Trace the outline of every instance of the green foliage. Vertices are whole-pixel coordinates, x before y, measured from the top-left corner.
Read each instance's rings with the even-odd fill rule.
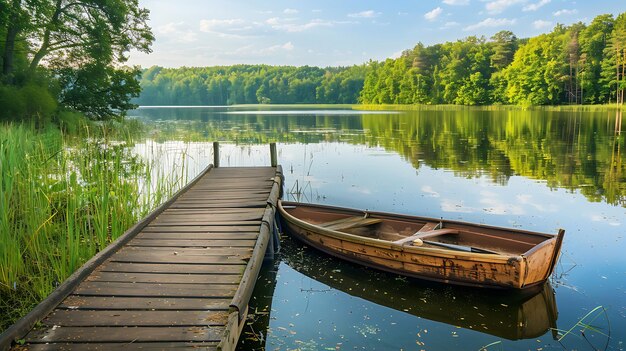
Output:
[[[0,120],[8,121],[9,120],[15,120],[18,116],[23,119],[29,121],[34,121],[39,124],[44,123],[50,120],[57,107],[57,102],[51,94],[48,88],[32,84],[19,88],[15,86],[0,86]]]
[[[154,66],[144,71],[141,81],[142,93],[134,102],[143,105],[220,105],[270,103],[282,104],[297,103],[356,103],[366,72],[366,66],[339,67],[323,69],[316,67],[271,66],[263,65],[235,65],[226,67],[216,67],[168,69]]]
[[[622,97],[626,88],[625,72],[626,60],[626,13],[614,19],[611,15],[600,15],[588,26],[578,22],[570,26],[557,25],[552,32],[528,39],[519,40],[511,31],[498,32],[488,40],[476,37],[425,47],[423,43],[403,52],[400,58],[368,63],[369,69],[360,96],[360,102],[367,104],[450,104],[477,105],[491,104],[546,105],[589,103],[606,103]]]
[[[140,73],[139,68],[129,69],[117,69],[113,67],[95,64],[85,66],[79,69],[67,68],[59,71],[60,82],[63,87],[59,99],[63,106],[83,113],[89,118],[95,120],[109,120],[124,115],[126,111],[137,106],[130,102],[129,98],[139,96],[140,88],[137,78]]]
[[[1,60],[0,82],[9,88],[2,88],[2,105],[7,107],[0,118],[15,120],[31,120],[38,123],[50,119],[57,106],[83,112],[91,119],[108,119],[122,115],[127,110],[135,106],[128,101],[138,95],[137,69],[122,69],[118,68],[127,60],[127,53],[132,49],[147,53],[154,38],[147,24],[149,11],[139,7],[137,0],[111,0],[95,2],[91,0],[1,0],[0,5],[0,46]],[[7,97],[18,97],[14,102],[6,102]]]

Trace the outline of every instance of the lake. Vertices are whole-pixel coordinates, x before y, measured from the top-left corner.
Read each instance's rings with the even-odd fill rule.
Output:
[[[427,108],[410,111],[358,111],[349,106],[237,106],[229,107],[144,107],[130,113],[147,122],[150,139],[133,147],[136,153],[150,159],[157,159],[164,170],[180,169],[189,179],[212,161],[211,141],[220,140],[221,166],[269,165],[269,142],[277,142],[278,158],[285,172],[285,199],[490,224],[553,233],[564,227],[566,234],[558,267],[543,291],[531,296],[448,286],[378,272],[323,255],[284,236],[279,259],[264,267],[251,302],[250,322],[240,340],[240,348],[250,350],[483,350],[624,350],[626,335],[626,141],[615,111],[563,111],[543,109],[469,108]]]

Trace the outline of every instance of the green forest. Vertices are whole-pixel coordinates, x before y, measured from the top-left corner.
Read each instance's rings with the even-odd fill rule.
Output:
[[[615,18],[611,15],[599,15],[588,24],[558,25],[549,33],[522,40],[510,31],[501,31],[489,38],[471,36],[461,40],[428,46],[419,43],[413,49],[405,50],[399,58],[386,60],[382,62],[373,61],[350,67],[308,67],[249,65],[195,68],[171,68],[152,67],[144,71],[141,81],[142,92],[135,102],[141,105],[203,105],[316,103],[325,104],[345,103],[382,104],[446,104],[469,105],[504,104],[527,105],[591,104],[622,103],[624,98],[626,62],[626,12]]]
[[[85,117],[94,120],[107,120],[122,117],[127,110],[136,107],[129,100],[139,95],[140,88],[138,80],[141,70],[137,67],[125,67],[130,49],[148,53],[154,38],[148,23],[149,10],[139,7],[138,0],[110,0],[104,1],[82,0],[69,1],[55,0],[0,0],[0,121],[24,121],[44,125],[52,121],[69,123]]]

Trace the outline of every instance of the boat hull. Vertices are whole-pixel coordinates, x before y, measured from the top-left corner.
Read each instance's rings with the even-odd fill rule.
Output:
[[[431,248],[402,245],[393,242],[357,236],[323,228],[293,216],[282,206],[313,206],[318,210],[332,210],[332,207],[289,203],[280,203],[279,208],[285,227],[291,235],[309,245],[330,255],[373,268],[416,278],[441,282],[485,288],[516,289],[525,289],[542,284],[551,273],[552,267],[549,262],[554,258],[558,243],[556,237],[548,238],[532,249],[528,255],[498,255],[470,252],[461,252],[439,248]],[[369,213],[374,218],[398,218],[398,215],[377,213]],[[425,218],[401,216],[404,221],[413,218],[417,221],[423,221]],[[340,209],[345,212],[353,211],[360,216],[363,212],[354,210]],[[471,224],[461,223],[461,225],[471,226]]]

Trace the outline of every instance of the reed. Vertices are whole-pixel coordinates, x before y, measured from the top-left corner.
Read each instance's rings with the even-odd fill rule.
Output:
[[[4,329],[32,308],[86,261],[114,240],[143,216],[164,201],[187,181],[184,167],[166,171],[156,163],[158,159],[144,160],[130,152],[128,146],[135,128],[118,128],[108,125],[85,125],[77,135],[67,136],[54,126],[39,132],[26,125],[0,125],[0,243],[0,331]]]

